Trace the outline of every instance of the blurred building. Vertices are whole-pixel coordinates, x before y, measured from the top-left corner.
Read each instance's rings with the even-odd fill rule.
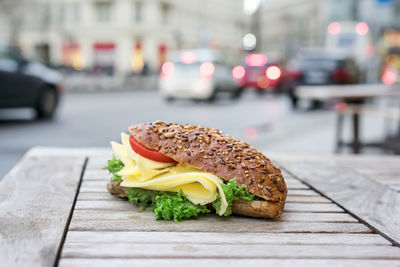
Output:
[[[244,28],[243,23],[242,0],[139,0],[32,0],[25,1],[24,24],[18,35],[20,45],[26,54],[53,64],[69,65],[77,69],[88,68],[104,72],[124,74],[131,72],[139,72],[149,70],[157,70],[161,63],[166,60],[171,52],[177,49],[205,47],[219,48],[226,50],[238,51]]]
[[[259,26],[257,31],[260,42],[259,50],[268,51],[278,51],[286,54],[290,54],[302,47],[307,47],[324,46],[325,44],[329,24],[334,21],[365,21],[369,26],[370,32],[374,42],[377,43],[382,33],[382,29],[389,26],[400,26],[400,0],[265,0],[259,10]]]

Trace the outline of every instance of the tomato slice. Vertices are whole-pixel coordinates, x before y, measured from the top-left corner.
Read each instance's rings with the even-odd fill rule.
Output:
[[[148,159],[160,162],[167,163],[175,163],[176,161],[171,158],[168,157],[156,150],[150,149],[144,146],[140,143],[132,136],[129,137],[130,144],[133,150],[140,155]]]

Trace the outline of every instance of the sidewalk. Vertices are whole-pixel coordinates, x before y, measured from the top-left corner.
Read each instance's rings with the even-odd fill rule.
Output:
[[[274,123],[273,128],[267,131],[260,131],[259,135],[253,139],[248,139],[247,141],[264,152],[304,153],[305,154],[330,154],[334,152],[335,146],[336,114],[332,111],[316,111],[314,112],[295,113],[291,116],[286,117],[284,121]],[[366,142],[379,141],[386,137],[384,121],[381,117],[370,114],[362,117],[361,124],[361,141]],[[352,142],[352,130],[350,118],[345,118],[345,120],[342,139],[348,142]],[[381,150],[369,148],[365,148],[362,152],[371,154],[382,154]],[[350,149],[343,149],[343,153],[351,153]]]

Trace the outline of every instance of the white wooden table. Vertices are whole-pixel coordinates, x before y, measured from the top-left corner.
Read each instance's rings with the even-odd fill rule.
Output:
[[[105,189],[109,176],[102,168],[111,156],[110,149],[81,149],[47,148],[42,147],[30,150],[20,162],[0,183],[0,266],[198,266],[375,266],[400,266],[400,157],[322,156],[312,157],[272,154],[268,154],[282,168],[288,188],[288,197],[284,212],[279,221],[233,216],[222,218],[215,215],[209,215],[179,223],[164,221],[156,221],[151,211],[140,212],[135,205],[110,195]]]

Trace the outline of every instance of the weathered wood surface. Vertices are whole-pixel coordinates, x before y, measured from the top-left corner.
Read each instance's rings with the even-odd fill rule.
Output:
[[[110,175],[103,171],[89,166],[103,166],[98,158],[88,162],[88,169],[85,174],[60,263],[61,266],[72,266],[89,263],[88,258],[95,260],[99,264],[136,264],[143,265],[155,263],[154,259],[160,258],[165,266],[173,265],[174,259],[190,259],[193,264],[205,263],[205,258],[209,258],[217,265],[223,265],[232,258],[251,260],[258,259],[254,264],[274,264],[278,266],[292,265],[296,262],[309,266],[326,263],[333,265],[348,262],[352,264],[363,264],[372,261],[375,265],[395,263],[400,263],[400,250],[378,234],[373,234],[371,230],[326,197],[313,190],[306,184],[296,179],[289,173],[283,172],[289,189],[287,202],[281,219],[276,221],[235,216],[223,218],[213,215],[208,215],[178,224],[171,222],[154,220],[154,215],[148,211],[139,211],[138,207],[122,199],[109,195],[104,189]],[[283,261],[277,263],[271,260],[278,258]]]
[[[63,257],[66,258],[167,258],[220,258],[230,259],[235,258],[284,258],[282,259],[295,258],[334,259],[393,259],[400,260],[399,250],[397,247],[383,246],[346,246],[342,245],[338,246],[334,245],[325,246],[303,245],[261,245],[215,244],[134,244],[125,242],[112,244],[112,249],[110,249],[110,244],[106,244],[98,242],[89,245],[85,242],[81,243],[66,243],[63,250]]]
[[[369,246],[390,245],[389,241],[379,235],[369,234],[323,234],[319,233],[315,234],[305,233],[300,234],[296,233],[237,233],[233,235],[228,233],[180,232],[132,232],[122,231],[118,232],[96,231],[69,231],[66,242],[73,244],[88,243],[86,244],[97,243],[111,244],[116,243],[161,244],[235,244],[245,245],[246,244],[253,245],[257,244],[278,245],[340,245]]]
[[[346,167],[380,183],[386,185],[399,192],[400,190],[399,186],[400,180],[400,156],[380,155],[356,155],[358,156],[342,154],[344,155],[335,154],[321,155],[292,155],[277,153],[272,153],[270,157],[278,161],[303,162],[307,162],[315,164],[317,167],[320,162],[334,162],[341,166]]]
[[[36,155],[40,164],[34,163],[39,172],[52,179],[61,179],[63,171],[49,174],[45,170],[50,168],[63,169],[69,160],[75,167],[67,168],[70,172],[68,177],[77,174],[78,179],[85,157],[89,158],[65,240],[58,266],[153,266],[157,265],[170,266],[184,265],[191,266],[235,266],[240,265],[261,266],[400,266],[400,248],[391,244],[388,239],[376,233],[338,205],[337,199],[342,200],[343,196],[339,194],[332,197],[322,190],[322,194],[310,188],[308,176],[321,176],[319,172],[310,173],[310,164],[315,169],[323,168],[324,164],[316,164],[312,157],[281,156],[276,158],[289,172],[283,171],[289,189],[286,207],[280,220],[267,220],[236,216],[220,217],[212,214],[178,224],[173,222],[155,220],[153,214],[149,211],[140,212],[137,206],[108,194],[104,188],[110,176],[102,168],[111,156],[110,149],[61,149],[41,148],[27,154],[26,158]],[[335,162],[344,173],[357,174],[356,180],[365,180],[365,176],[378,176],[388,184],[396,185],[397,157],[388,158],[384,161],[369,161],[347,156],[339,157],[318,157],[318,163]],[[38,258],[47,260],[42,266],[48,266],[55,262],[55,253],[46,253],[57,251],[69,212],[72,202],[63,206],[65,213],[65,221],[59,219],[56,227],[53,223],[61,209],[37,224],[52,228],[43,233],[56,233],[49,238],[59,240],[45,249],[15,233],[14,229],[7,228],[14,238],[27,246],[34,245],[41,254],[32,256],[20,254],[22,250],[8,251],[12,257],[16,257],[22,262],[36,263]],[[34,205],[37,210],[50,211],[57,198],[52,195],[51,200],[46,198],[46,206],[40,201],[33,200],[30,207]],[[4,230],[3,221],[7,216],[0,210],[0,231]],[[32,187],[30,197],[36,199],[38,188]],[[24,163],[18,167],[23,169],[17,172],[28,173]],[[358,197],[370,198],[370,192],[364,192]],[[355,198],[357,204],[363,209],[367,205]],[[0,196],[2,201],[4,192],[0,183]],[[52,185],[51,189],[57,193],[60,189]],[[389,204],[390,200],[382,197],[383,203]],[[338,185],[330,184],[334,193]],[[31,225],[22,225],[21,228],[26,230]],[[26,205],[19,204],[17,211]],[[0,246],[3,252],[3,235]],[[32,177],[32,169],[26,177]],[[335,171],[337,175],[342,176],[341,171]],[[63,178],[72,184],[71,179]],[[14,173],[13,179],[19,180]],[[347,206],[340,204],[347,210]],[[2,253],[0,259],[4,258]]]
[[[77,190],[85,158],[81,156],[60,155],[56,157],[42,153],[41,149],[33,149],[20,161],[0,183],[0,266],[52,266],[55,262],[57,251],[60,245],[62,238]]]
[[[340,165],[334,162],[303,162],[283,160],[279,163],[285,168],[323,194],[330,198],[369,225],[373,227],[379,232],[383,234],[393,242],[398,245],[400,244],[400,194],[394,190],[349,168]]]
[[[398,260],[376,260],[366,259],[362,260],[334,259],[255,259],[180,259],[173,258],[165,259],[120,259],[93,259],[71,258],[65,258],[60,263],[60,267],[90,267],[94,266],[99,267],[108,267],[135,266],[148,267],[161,266],[165,267],[188,266],[194,267],[205,266],[213,266],[224,267],[241,266],[258,267],[262,266],[301,267],[319,266],[340,267],[353,267],[357,266],[370,267],[378,267],[399,266]]]

